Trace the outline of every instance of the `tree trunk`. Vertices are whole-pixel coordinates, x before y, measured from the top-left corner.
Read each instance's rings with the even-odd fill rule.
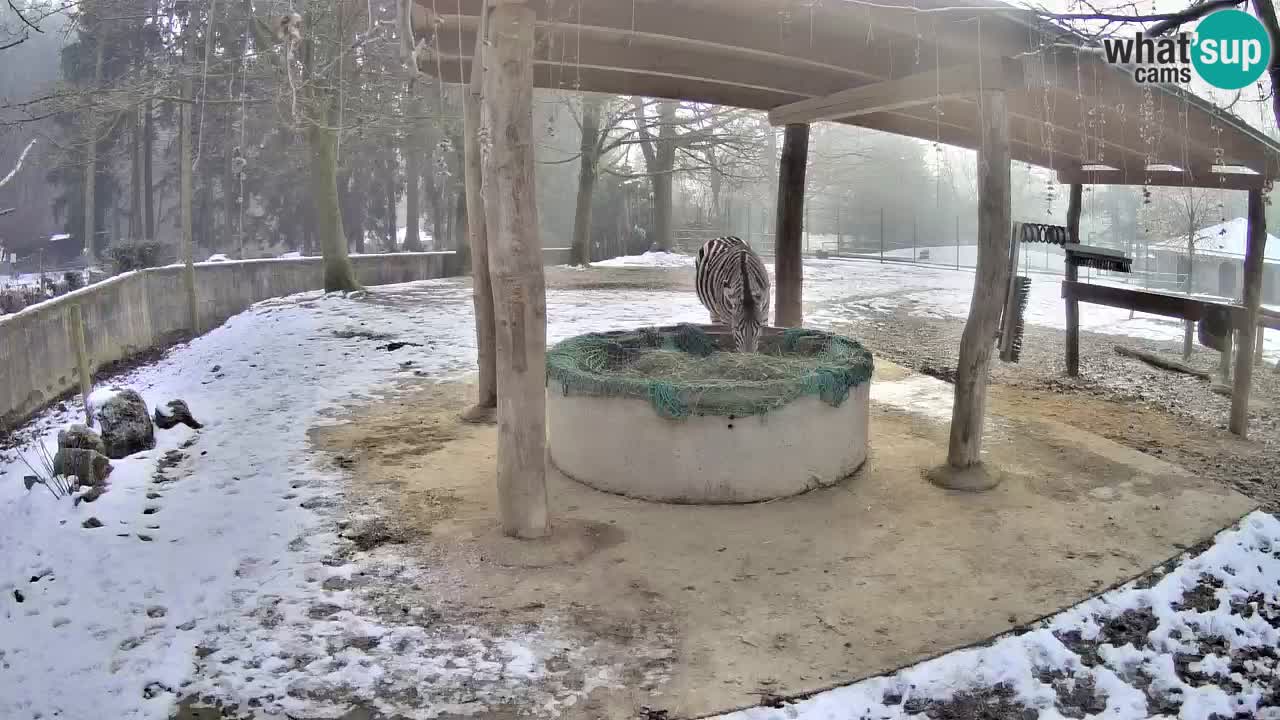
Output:
[[[389,140],[387,145],[386,190],[386,208],[385,247],[392,251],[398,249],[396,206],[396,177],[398,169],[394,142]],[[358,252],[363,252],[363,241],[361,240]]]
[[[467,216],[465,190],[455,197],[453,218],[450,228],[453,249],[459,255],[463,270],[470,270],[470,256],[467,229]]]
[[[1011,200],[1010,173],[1009,123],[1005,91],[994,90],[981,93],[978,108],[981,142],[978,152],[979,194],[979,249],[971,309],[962,336],[958,363],[947,466],[954,471],[943,485],[958,489],[986,489],[995,485],[994,478],[983,473],[964,473],[980,465],[989,369],[995,335],[999,321],[1003,291],[1008,286]]]
[[[604,103],[598,96],[586,96],[582,102],[582,133],[580,145],[580,161],[579,176],[570,264],[576,266],[586,266],[590,261],[590,242],[593,193],[597,178],[597,169],[600,128],[600,116]]]
[[[1194,214],[1192,214],[1192,218],[1189,223],[1187,243],[1188,265],[1188,271],[1186,282],[1185,292],[1187,296],[1193,295],[1195,238],[1196,232]],[[1184,324],[1184,333],[1182,357],[1184,361],[1189,360],[1193,351],[1194,321],[1186,320]],[[1188,203],[1191,204],[1190,190],[1188,190]],[[1191,209],[1189,204],[1189,214]]]
[[[423,250],[420,234],[420,190],[421,166],[425,150],[418,118],[423,115],[423,105],[420,94],[415,92],[411,105],[414,118],[410,123],[403,145],[405,160],[406,232],[404,246],[404,251],[417,252]]]
[[[653,218],[654,232],[651,243],[656,243],[659,249],[663,251],[669,251],[672,246],[673,223],[672,204],[673,188],[672,175],[668,172],[661,172],[652,177],[653,196]],[[640,252],[648,251],[649,247],[643,247]]]
[[[98,112],[92,104],[86,111],[85,129],[86,157],[83,197],[84,223],[83,229],[84,235],[86,261],[93,262],[97,256],[97,221],[96,190],[98,130]],[[95,50],[94,92],[96,93],[102,79],[106,39],[95,33]]]
[[[318,234],[321,253],[324,259],[324,288],[326,292],[359,290],[360,286],[356,279],[348,254],[346,239],[343,232],[337,182],[336,130],[314,124],[309,129],[308,135],[311,154],[311,197],[314,210],[315,228]]]
[[[777,216],[775,224],[775,325],[782,327],[800,327],[803,321],[803,298],[802,237],[805,200],[804,196],[809,138],[809,124],[788,124],[785,130],[785,138],[778,178]]]
[[[184,263],[184,279],[188,308],[188,326],[193,335],[199,334],[198,311],[195,283],[193,257],[193,223],[192,200],[193,193],[192,142],[192,81],[188,78],[182,82],[182,95],[185,101],[180,104],[180,220],[182,236],[182,256]]]
[[[498,498],[502,528],[506,535],[522,538],[539,538],[550,533],[545,482],[545,352],[546,326],[545,283],[536,202],[534,139],[532,129],[533,63],[535,12],[523,3],[500,0],[491,13],[490,62],[484,77],[483,104],[485,136],[491,145],[484,157],[483,181],[489,238],[493,240],[488,257],[494,270],[494,298],[497,311],[497,361],[500,392],[498,403]]]
[[[144,106],[143,159],[143,179],[142,183],[144,200],[145,225],[144,236],[147,241],[155,241],[155,223],[153,166],[154,144],[155,137],[153,100],[148,99]]]
[[[130,199],[129,235],[132,240],[138,240],[144,237],[144,232],[142,220],[142,188],[143,174],[141,165],[142,145],[142,129],[138,111],[136,107],[131,110],[130,135],[131,194]]]
[[[490,272],[485,202],[482,192],[482,154],[479,142],[481,115],[480,97],[484,65],[488,62],[485,47],[487,15],[483,15],[476,40],[470,83],[463,92],[464,127],[463,140],[464,176],[468,239],[472,269],[473,300],[477,345],[477,360],[478,372],[476,405],[464,413],[463,418],[474,422],[485,417],[497,406],[495,312]]]
[[[234,158],[233,151],[236,141],[230,119],[227,120],[228,135],[224,152],[224,164],[221,183],[222,187],[222,198],[223,232],[222,246],[226,251],[235,248],[237,259],[244,259],[242,246],[237,246],[234,233],[235,223]]]

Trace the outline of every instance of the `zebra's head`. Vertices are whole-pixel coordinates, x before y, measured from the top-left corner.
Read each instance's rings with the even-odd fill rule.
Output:
[[[731,272],[725,282],[723,297],[729,313],[735,346],[738,352],[757,352],[758,341],[762,326],[766,323],[768,308],[768,286],[762,286],[748,270],[749,256],[742,252],[741,260],[736,272]]]

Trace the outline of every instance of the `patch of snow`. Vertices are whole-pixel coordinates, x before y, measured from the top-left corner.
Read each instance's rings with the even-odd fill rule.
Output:
[[[654,251],[648,251],[640,255],[621,256],[598,262],[592,264],[601,267],[692,267],[695,263],[696,257],[677,253]]]
[[[954,397],[954,387],[930,376],[910,376],[906,379],[886,382],[873,380],[871,386],[871,397],[872,401],[910,412],[920,414],[932,419],[947,422],[951,420]]]
[[[93,389],[89,396],[88,401],[89,408],[91,412],[96,413],[97,409],[101,408],[112,398],[119,394],[121,389],[114,385],[102,386]]]
[[[228,256],[222,253],[217,253],[210,256],[205,262],[227,262],[231,259]]]

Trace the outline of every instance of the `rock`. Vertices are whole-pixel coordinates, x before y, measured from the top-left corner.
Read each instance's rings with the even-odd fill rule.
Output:
[[[103,527],[103,523],[95,517],[90,517],[82,523],[82,527],[86,529],[93,529]]]
[[[119,392],[96,409],[96,416],[100,423],[102,439],[106,447],[106,455],[112,459],[120,459],[132,454],[155,447],[154,427],[144,400],[136,391],[130,389]]]
[[[97,432],[82,424],[76,423],[58,433],[58,449],[64,449],[71,448],[93,450],[101,454],[106,455],[105,444]]]
[[[79,486],[102,486],[112,470],[109,458],[96,450],[73,447],[65,447],[58,450],[53,459],[53,470],[55,474],[67,477],[75,476],[79,481]]]
[[[76,496],[74,505],[78,505],[82,502],[89,503],[93,502],[101,496],[105,491],[105,487],[100,485],[91,487],[85,492]]]
[[[154,412],[154,424],[164,430],[170,429],[179,424],[183,424],[194,429],[199,429],[203,427],[201,423],[194,419],[187,404],[182,399],[174,399],[167,404],[167,412],[163,414],[158,406]]]

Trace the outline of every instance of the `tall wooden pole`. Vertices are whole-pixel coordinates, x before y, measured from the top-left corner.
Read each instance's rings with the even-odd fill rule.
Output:
[[[535,165],[532,125],[533,63],[535,12],[521,0],[498,0],[490,15],[488,61],[482,84],[482,177],[496,318],[498,407],[498,499],[503,533],[520,538],[536,538],[548,535],[549,526],[545,480],[545,355],[546,323],[545,282],[538,228],[534,171]]]
[[[1073,298],[1066,300],[1066,370],[1069,377],[1079,376],[1079,305],[1077,300]],[[1067,214],[1068,243],[1079,244],[1083,184],[1071,184]],[[1078,281],[1078,268],[1064,259],[1065,265],[1065,280],[1071,282]]]
[[[182,84],[183,101],[180,110],[180,214],[184,285],[188,309],[188,321],[190,332],[194,335],[199,334],[198,311],[193,261],[193,247],[192,195],[193,191],[191,145],[192,147],[192,82],[190,78],[185,78]]]
[[[782,327],[799,327],[803,322],[802,237],[805,200],[804,196],[809,138],[809,124],[787,124],[779,171],[776,223],[775,262],[775,325]]]
[[[1261,190],[1250,190],[1248,196],[1248,208],[1247,223],[1248,236],[1244,266],[1244,304],[1246,316],[1243,326],[1238,329],[1239,334],[1229,427],[1231,432],[1242,437],[1248,437],[1248,413],[1253,371],[1254,338],[1257,331],[1260,303],[1264,253],[1267,238],[1264,199]]]
[[[470,250],[473,286],[473,299],[477,344],[478,379],[476,404],[464,413],[463,418],[472,422],[490,419],[497,404],[496,353],[494,297],[491,282],[485,207],[482,191],[482,160],[479,139],[482,81],[486,59],[484,55],[488,18],[487,12],[482,11],[472,62],[470,82],[463,92],[464,126],[464,175],[468,238]]]
[[[987,90],[980,93],[978,108],[981,140],[977,158],[979,186],[978,228],[979,242],[974,287],[969,315],[960,343],[947,465],[930,476],[935,483],[952,489],[983,490],[994,486],[999,480],[980,468],[988,373],[1005,289],[1008,284],[1011,219],[1009,122],[1006,93],[1002,90]]]

